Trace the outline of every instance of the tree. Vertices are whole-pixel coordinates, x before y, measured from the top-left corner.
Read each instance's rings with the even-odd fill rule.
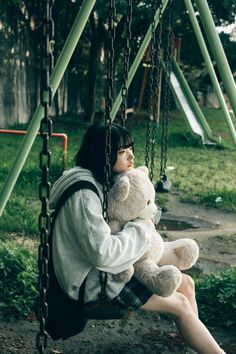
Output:
[[[107,72],[105,56],[108,40],[108,28],[109,2],[105,0],[97,0],[88,22],[68,66],[66,73],[55,97],[55,109],[57,114],[69,113],[77,116],[81,111],[86,120],[92,121],[97,110],[103,109],[102,103],[105,92],[105,85]],[[35,0],[9,0],[1,2],[1,19],[0,34],[1,38],[0,51],[1,69],[4,64],[4,57],[12,58],[11,47],[22,49],[17,52],[24,64],[26,75],[25,81],[22,85],[27,87],[28,97],[27,106],[31,107],[30,112],[34,111],[39,98],[40,64],[41,57],[40,46],[42,27],[42,2]],[[184,65],[190,72],[203,69],[203,62],[187,12],[183,1],[173,1],[173,8],[174,12],[173,29],[174,34],[182,39],[181,59]],[[81,5],[83,0],[55,0],[53,11],[53,17],[55,24],[55,40],[54,53],[55,61],[57,60]],[[114,46],[115,52],[115,93],[120,90],[122,83],[123,61],[125,41],[125,17],[127,4],[127,0],[117,0],[115,23],[116,27],[116,37]],[[131,53],[131,63],[137,52],[141,42],[151,22],[152,12],[150,1],[133,0],[133,15]],[[217,25],[223,25],[234,22],[236,13],[236,7],[235,0],[209,0],[209,4],[214,14],[214,18]],[[235,43],[229,40],[229,35],[222,35],[223,43],[232,68],[236,69],[236,60]],[[9,93],[12,89],[9,84],[10,80],[6,80],[7,90],[4,91]],[[10,101],[12,106],[16,104],[13,97]],[[16,68],[11,64],[12,74]],[[1,76],[6,76],[5,71]],[[5,98],[9,99],[10,95]]]

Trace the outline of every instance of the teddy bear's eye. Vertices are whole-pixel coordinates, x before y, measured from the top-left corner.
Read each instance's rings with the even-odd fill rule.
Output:
[[[147,203],[148,206],[151,202],[151,200],[148,200]]]

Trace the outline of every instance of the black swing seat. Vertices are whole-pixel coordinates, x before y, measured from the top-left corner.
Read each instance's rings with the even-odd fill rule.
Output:
[[[84,304],[83,301],[86,278],[80,288],[78,300],[71,299],[62,291],[54,274],[51,273],[50,284],[47,294],[48,316],[46,326],[47,333],[53,340],[62,339],[64,340],[83,331],[88,320],[101,320],[120,319],[125,318],[128,312],[128,308],[113,304],[105,295],[101,295],[97,301],[92,303]]]
[[[104,297],[100,297],[97,302],[85,304],[83,307],[83,312],[85,319],[90,320],[88,319],[99,320],[122,319],[126,316],[128,312],[128,308],[121,305],[116,305],[111,302],[108,298]]]
[[[95,186],[91,183],[87,181],[77,181],[66,189],[61,196],[52,215],[49,243],[50,249],[49,268],[49,287],[47,291],[46,298],[48,310],[48,314],[46,324],[46,331],[53,340],[62,339],[66,339],[83,331],[88,320],[97,320],[120,319],[124,318],[128,312],[128,308],[114,304],[107,298],[105,289],[107,276],[105,272],[100,272],[101,292],[99,299],[96,302],[84,304],[84,294],[86,279],[82,283],[78,296],[78,300],[73,299],[64,293],[59,284],[54,270],[52,258],[52,245],[53,229],[57,215],[67,199],[75,192],[81,189],[89,189],[93,191],[98,195],[98,192]]]
[[[171,190],[172,183],[171,182],[168,178],[167,175],[163,175],[160,179],[155,185],[155,191],[158,193],[169,193]]]

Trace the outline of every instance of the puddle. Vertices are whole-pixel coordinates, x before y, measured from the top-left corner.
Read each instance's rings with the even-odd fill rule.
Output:
[[[160,221],[157,226],[157,230],[161,231],[178,231],[195,229],[204,228],[208,228],[212,229],[217,227],[218,226],[214,224],[200,219],[183,218],[179,219],[172,217],[167,217],[169,218],[162,217]]]

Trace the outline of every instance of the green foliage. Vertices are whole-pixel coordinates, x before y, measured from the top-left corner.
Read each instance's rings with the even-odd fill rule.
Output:
[[[236,211],[236,207],[235,203],[236,197],[236,191],[234,190],[228,190],[230,191],[222,190],[214,190],[206,193],[202,195],[199,199],[200,203],[206,206],[214,207],[226,210],[232,211]]]
[[[38,217],[40,210],[39,205],[40,207],[39,201],[31,200],[33,199],[28,197],[26,201],[24,196],[13,196],[8,203],[0,219],[0,228],[2,231],[15,232],[19,232],[25,234],[35,234],[38,229]]]
[[[215,274],[207,275],[198,279],[196,282],[196,289],[197,299],[199,307],[200,318],[205,322],[211,325],[220,325],[229,327],[230,326],[236,325],[236,286],[235,288],[236,280],[236,268],[234,268]]]
[[[8,319],[13,317],[15,318],[28,315],[31,312],[35,305],[37,290],[37,275],[36,266],[37,264],[34,256],[25,248],[9,241],[5,242],[0,240],[0,287],[1,291],[0,302],[0,318]]]

